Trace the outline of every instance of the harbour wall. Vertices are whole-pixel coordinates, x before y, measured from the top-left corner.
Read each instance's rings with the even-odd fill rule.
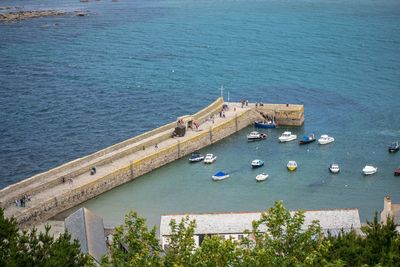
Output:
[[[160,148],[113,171],[94,180],[89,182],[47,197],[38,204],[19,209],[14,212],[9,212],[8,216],[14,216],[22,229],[23,228],[40,223],[62,212],[79,204],[162,166],[182,157],[216,142],[242,129],[251,124],[257,119],[261,118],[260,111],[270,116],[274,114],[277,121],[293,125],[302,125],[304,121],[304,109],[302,105],[282,106],[283,107],[265,105],[252,108],[246,108],[238,111],[235,115],[217,124],[212,124],[189,137],[181,138],[176,138],[176,141],[166,147]],[[59,186],[61,177],[72,178],[88,172],[93,165],[100,166],[107,164],[126,156],[171,139],[171,135],[177,123],[173,122],[109,147],[85,157],[75,160],[41,174],[37,175],[5,188],[0,191],[1,206],[6,209],[11,207],[16,196],[24,194],[34,195],[47,190],[51,192],[52,188]],[[219,98],[212,104],[192,116],[197,122],[202,123],[209,120],[210,116],[219,113],[224,103],[223,99]]]
[[[20,226],[25,227],[42,222],[54,216],[63,211],[73,207],[83,202],[136,178],[153,170],[218,141],[232,134],[249,125],[252,121],[254,116],[253,111],[247,111],[239,116],[227,121],[220,125],[205,130],[189,139],[182,141],[177,140],[175,144],[167,148],[162,149],[143,158],[132,162],[122,168],[116,170],[111,173],[83,186],[69,191],[61,195],[52,197],[44,202],[39,206],[29,208],[24,212],[16,216],[17,221],[19,222]]]
[[[93,166],[101,166],[110,163],[117,159],[136,152],[140,150],[144,147],[152,146],[165,140],[170,138],[177,122],[173,122],[124,141],[101,150],[92,154],[69,162],[45,172],[36,175],[26,179],[0,190],[0,206],[4,208],[14,202],[14,196],[17,197],[22,193],[31,195],[59,184],[62,178],[67,180],[83,173],[89,172]],[[211,115],[218,113],[221,109],[224,102],[222,98],[218,98],[215,102],[193,115],[197,121],[202,122]],[[157,137],[142,143],[139,142],[153,136]],[[139,144],[133,146],[131,144]]]

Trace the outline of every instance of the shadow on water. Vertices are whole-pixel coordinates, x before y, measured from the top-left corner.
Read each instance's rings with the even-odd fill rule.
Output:
[[[329,177],[325,177],[325,178],[320,179],[309,184],[308,185],[308,189],[309,187],[310,191],[314,192],[318,190],[320,188],[328,184],[330,181]]]

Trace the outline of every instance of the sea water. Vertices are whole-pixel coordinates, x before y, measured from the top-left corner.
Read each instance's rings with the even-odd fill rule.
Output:
[[[384,195],[391,195],[394,202],[400,202],[400,179],[393,176],[393,171],[400,163],[400,153],[391,155],[386,152],[389,143],[400,139],[399,99],[400,95],[400,2],[392,0],[374,1],[363,0],[345,1],[239,1],[95,1],[81,4],[78,0],[9,1],[2,1],[2,6],[21,6],[25,9],[56,9],[71,12],[64,16],[39,18],[9,23],[0,23],[0,188],[175,120],[177,116],[194,113],[220,96],[219,86],[224,85],[226,100],[229,92],[230,100],[248,99],[252,102],[296,103],[305,105],[305,123],[303,127],[268,130],[269,138],[265,141],[248,144],[245,138],[251,127],[201,151],[216,153],[219,158],[214,165],[188,164],[187,157],[167,165],[83,204],[111,223],[120,223],[128,210],[135,209],[152,224],[158,224],[160,214],[190,212],[256,211],[268,209],[276,199],[283,199],[290,209],[359,208],[362,221],[372,218],[375,210],[382,209]],[[320,147],[316,143],[301,147],[297,143],[279,144],[276,138],[285,130],[291,130],[299,135],[310,133],[332,135],[337,140],[332,144]],[[213,182],[210,176],[220,170],[231,172],[231,177],[225,181]],[[378,174],[365,178],[360,171],[367,164],[378,166]],[[266,166],[256,171],[250,168],[250,161],[256,158],[266,160]],[[326,167],[333,162],[340,163],[340,175],[330,175]],[[287,160],[296,160],[300,168],[294,173],[286,172]],[[256,184],[255,177],[261,170],[271,175],[267,181]],[[72,13],[77,10],[87,11],[88,16],[78,17]]]

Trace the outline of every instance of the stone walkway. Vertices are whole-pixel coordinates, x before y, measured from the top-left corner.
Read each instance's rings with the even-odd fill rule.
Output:
[[[237,103],[229,103],[229,110],[225,112],[226,118],[220,118],[217,113],[214,117],[214,122],[209,120],[201,124],[198,130],[196,131],[189,130],[184,137],[175,138],[171,138],[159,143],[157,148],[153,146],[133,153],[127,156],[118,159],[108,164],[101,166],[96,166],[97,172],[94,176],[88,172],[75,177],[70,181],[61,182],[61,177],[65,176],[68,173],[86,166],[93,166],[100,160],[98,158],[84,165],[78,166],[66,172],[58,174],[56,179],[60,179],[60,184],[30,196],[32,201],[27,202],[26,207],[33,207],[41,205],[41,203],[54,197],[62,195],[70,190],[78,188],[93,181],[109,174],[116,170],[128,165],[131,162],[142,158],[153,153],[157,150],[169,147],[174,144],[179,140],[182,141],[191,137],[199,133],[200,130],[208,129],[212,126],[216,126],[228,119],[233,118],[238,114],[250,109],[250,107],[241,108],[241,104]],[[103,156],[100,158],[106,158],[120,152],[139,145],[144,144],[166,133],[166,131],[140,141]],[[23,190],[16,191],[0,200],[20,198],[28,189],[50,181],[56,178],[52,177],[40,182],[32,184]],[[5,208],[5,215],[9,217],[17,215],[24,212],[25,208],[21,207],[18,207],[14,204]]]

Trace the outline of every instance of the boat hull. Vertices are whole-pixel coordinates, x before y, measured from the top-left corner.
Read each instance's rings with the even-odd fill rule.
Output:
[[[260,141],[266,139],[267,137],[267,135],[265,134],[260,134],[260,136],[258,137],[250,137],[248,136],[247,138],[248,142]]]
[[[311,143],[317,140],[315,139],[311,139],[313,140],[302,140],[298,143],[301,145],[303,145]]]
[[[263,163],[261,164],[252,164],[252,168],[258,168],[263,166],[265,164]]]
[[[399,151],[400,149],[399,147],[395,148],[390,148],[388,149],[389,153],[394,153]]]
[[[256,121],[254,124],[255,127],[258,128],[262,128],[266,129],[271,128],[276,128],[276,124],[275,123],[269,124],[267,124],[259,122]]]
[[[317,142],[321,145],[325,145],[333,142],[335,140],[320,140]]]
[[[279,140],[281,143],[288,142],[296,140],[297,137],[291,137],[289,138],[279,138]]]
[[[268,175],[263,175],[261,174],[256,176],[256,181],[259,182],[265,181],[268,177],[270,175],[266,174]]]
[[[377,168],[365,168],[362,170],[364,175],[372,175],[376,173],[377,172]]]
[[[223,180],[228,178],[231,176],[229,175],[226,175],[222,176],[212,176],[212,179],[215,181]]]
[[[202,161],[203,159],[204,161],[204,157],[200,157],[198,158],[191,158],[190,157],[189,162],[193,163]]]
[[[330,173],[335,174],[337,174],[341,171],[339,170],[328,168],[330,172]]]
[[[297,167],[293,166],[287,166],[287,169],[292,172],[297,170]]]

